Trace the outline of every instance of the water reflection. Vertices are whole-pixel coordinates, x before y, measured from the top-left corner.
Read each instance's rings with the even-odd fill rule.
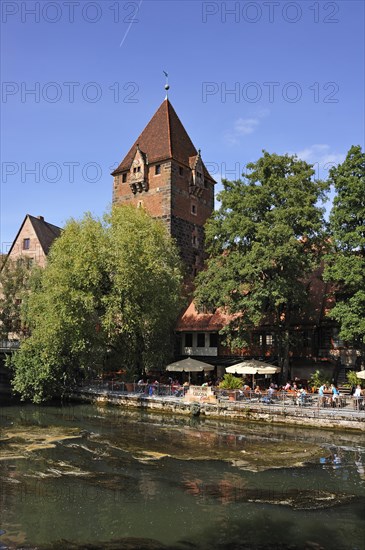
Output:
[[[214,421],[130,413],[121,410],[86,406],[66,407],[11,407],[1,409],[1,431],[0,492],[2,544],[9,547],[86,548],[238,548],[331,548],[335,539],[337,548],[364,549],[364,473],[365,447],[362,435],[252,424],[236,425]]]

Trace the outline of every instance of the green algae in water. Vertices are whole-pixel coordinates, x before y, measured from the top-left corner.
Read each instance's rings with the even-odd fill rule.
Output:
[[[221,422],[207,422],[132,414],[89,406],[71,407],[10,407],[2,410],[2,431],[24,436],[11,438],[26,460],[5,459],[0,463],[2,528],[1,543],[11,547],[68,548],[219,548],[332,548],[336,539],[336,548],[363,549],[364,533],[364,472],[365,446],[361,435],[326,432],[251,424],[237,426]]]

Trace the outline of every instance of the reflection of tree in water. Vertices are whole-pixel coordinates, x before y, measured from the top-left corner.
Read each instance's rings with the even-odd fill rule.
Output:
[[[355,464],[357,472],[359,476],[362,481],[365,481],[365,468],[363,463],[362,456],[361,452],[357,452],[354,456],[355,456],[354,464]]]
[[[138,488],[144,500],[153,500],[158,494],[159,489],[157,483],[152,478],[150,472],[141,470],[140,474],[140,478],[138,482]]]

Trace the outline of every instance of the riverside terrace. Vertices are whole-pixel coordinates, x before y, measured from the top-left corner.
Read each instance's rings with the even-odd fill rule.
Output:
[[[101,380],[85,384],[74,392],[70,398],[80,401],[94,402],[122,406],[126,408],[139,409],[149,412],[189,415],[243,421],[260,421],[300,425],[305,427],[334,428],[341,428],[365,431],[365,395],[357,399],[349,395],[342,395],[339,400],[333,402],[330,393],[323,399],[315,393],[309,393],[300,398],[296,392],[277,391],[271,397],[266,390],[258,394],[253,391],[231,390],[197,386],[190,386],[190,390],[186,387],[178,385],[118,383],[103,383]],[[192,392],[196,394],[192,400],[189,396]],[[208,397],[208,390],[213,397]]]

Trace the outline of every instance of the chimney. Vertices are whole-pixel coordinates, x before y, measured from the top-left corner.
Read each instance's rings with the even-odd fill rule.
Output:
[[[37,218],[38,219],[42,221],[44,221],[44,217],[40,215],[38,215]]]

